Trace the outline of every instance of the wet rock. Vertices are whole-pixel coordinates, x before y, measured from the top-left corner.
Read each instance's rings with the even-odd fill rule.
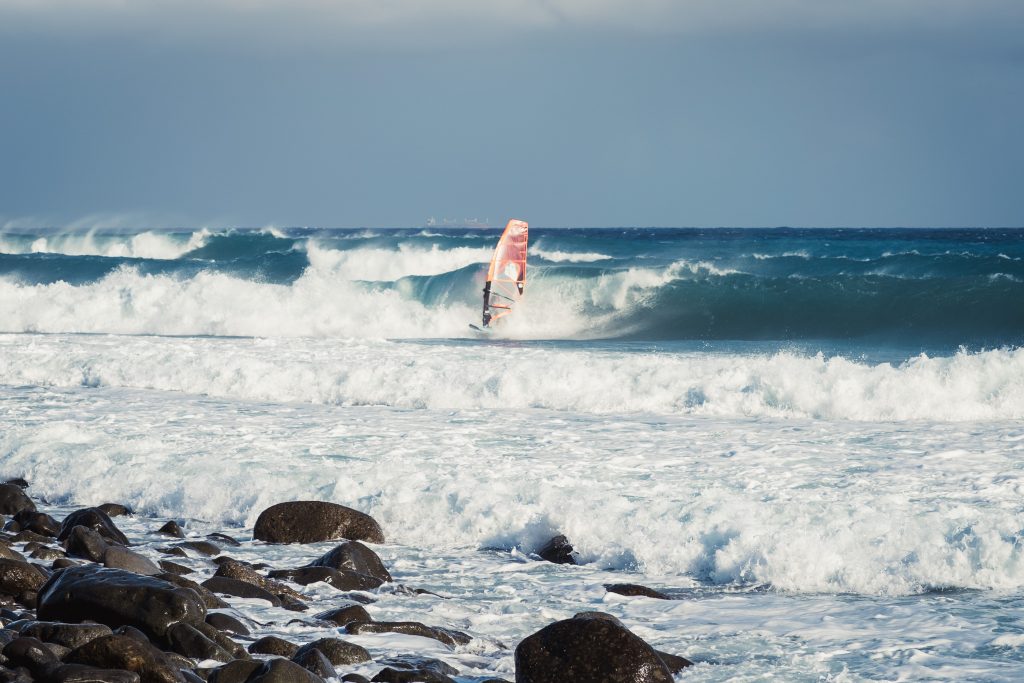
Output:
[[[342,676],[340,680],[346,683],[370,683],[371,680],[360,674],[350,673]]]
[[[83,563],[64,557],[66,558],[58,558],[52,562],[51,567],[54,571],[70,567],[79,566]]]
[[[377,681],[392,682],[421,681],[429,683],[448,683],[454,680],[450,676],[458,675],[458,670],[439,659],[409,655],[382,659],[379,663],[385,666],[372,680]]]
[[[257,519],[253,533],[254,539],[272,543],[311,543],[343,539],[383,543],[385,539],[382,529],[374,519],[364,513],[334,503],[318,501],[294,501],[277,504],[263,511]]]
[[[281,606],[281,599],[275,595],[258,586],[237,579],[215,576],[199,584],[212,592],[220,594],[244,598],[252,598],[265,600],[273,606]]]
[[[64,546],[69,556],[83,558],[95,562],[101,562],[109,544],[97,531],[82,525],[78,525],[70,530],[64,540]]]
[[[25,562],[9,559],[0,559],[0,593],[10,596],[19,603],[27,607],[34,607],[36,603],[36,594],[46,582],[46,578],[39,567]]]
[[[316,650],[320,652],[335,666],[360,663],[361,662],[370,661],[370,656],[367,650],[355,644],[336,638],[322,638],[302,646],[291,659],[296,660],[307,651]]]
[[[211,533],[206,536],[210,541],[218,542],[224,545],[232,547],[240,547],[241,543],[235,539],[223,533]]]
[[[40,620],[79,622],[89,620],[105,624],[114,628],[124,625],[132,626],[139,629],[151,638],[164,639],[170,626],[180,622],[193,624],[204,623],[206,608],[197,593],[156,578],[143,576],[117,569],[98,569],[87,565],[62,570],[54,574],[39,591],[38,616]],[[103,667],[102,664],[78,662]]]
[[[267,661],[258,669],[253,672],[247,680],[247,683],[321,683],[323,679],[290,660],[282,659],[272,659]]]
[[[25,561],[25,557],[20,553],[16,551],[7,544],[0,542],[0,559],[9,559],[21,561]]]
[[[63,520],[57,537],[59,541],[63,541],[68,537],[75,526],[83,526],[94,530],[108,543],[126,546],[129,545],[128,539],[117,527],[108,515],[98,508],[84,508],[71,513]]]
[[[575,565],[576,561],[573,555],[573,548],[565,535],[557,535],[548,541],[536,554],[546,561],[558,564],[571,564]]]
[[[50,671],[46,678],[46,683],[140,683],[140,676],[136,673],[128,671],[112,669],[102,669],[90,666],[78,664],[63,664]]]
[[[14,515],[13,520],[19,524],[22,530],[27,530],[48,537],[57,537],[61,524],[48,514],[29,509],[23,509]]]
[[[38,545],[31,551],[30,558],[45,561],[51,561],[67,557],[63,551],[46,546]]]
[[[357,603],[353,603],[316,614],[315,618],[325,621],[331,622],[339,626],[344,626],[350,623],[359,622],[366,622],[373,621],[366,609],[361,605]]]
[[[171,649],[175,652],[196,660],[215,660],[225,662],[230,662],[234,658],[230,653],[191,625],[183,623],[178,623],[169,628],[167,634],[167,642]]]
[[[280,570],[275,570],[268,573],[271,578],[284,578],[300,585],[308,585],[312,583],[322,582],[327,583],[337,589],[345,591],[358,590],[370,590],[382,586],[382,581],[374,577],[356,572],[342,571],[326,567],[305,567],[296,569]]]
[[[280,594],[277,596],[281,601],[281,607],[287,610],[300,612],[309,610],[309,607],[305,603],[286,594]]]
[[[155,549],[159,552],[163,554],[185,558],[189,557],[185,550],[181,548],[175,547],[162,547]]]
[[[342,571],[354,572],[378,578],[382,583],[392,581],[392,577],[377,554],[373,551],[358,541],[346,541],[310,563],[307,567],[327,567]]]
[[[229,608],[228,604],[205,587],[189,579],[179,575],[171,573],[164,573],[155,577],[182,588],[186,588],[195,592],[200,598],[208,609]]]
[[[129,507],[121,504],[113,503],[105,503],[96,507],[110,517],[126,516],[130,516],[134,514],[133,510]]]
[[[193,669],[184,668],[180,670],[182,674],[185,679],[186,683],[205,683],[207,680],[199,676]]]
[[[208,541],[187,541],[176,544],[177,547],[192,550],[198,553],[211,557],[220,553],[221,549],[215,544]]]
[[[36,507],[32,500],[26,495],[21,486],[13,483],[0,484],[0,514],[9,515],[15,515],[24,510],[35,511]]]
[[[153,646],[126,635],[113,634],[94,639],[74,650],[66,657],[67,663],[80,664],[106,669],[119,669],[133,672],[139,675],[141,683],[184,683],[184,678],[179,670],[168,656]]]
[[[44,643],[36,638],[22,636],[15,639],[4,646],[2,653],[10,666],[27,668],[36,679],[44,677],[48,669],[55,667],[59,661],[58,657],[46,647]]]
[[[55,643],[71,649],[75,649],[96,638],[112,634],[111,629],[107,625],[93,623],[85,624],[39,621],[32,621],[23,626],[20,631],[23,636],[32,637],[48,643]]]
[[[208,683],[243,683],[257,670],[261,668],[262,664],[257,661],[240,659],[231,661],[224,665],[213,670],[210,674],[208,679]]]
[[[232,615],[220,612],[209,612],[206,617],[206,623],[215,628],[221,631],[227,631],[241,635],[249,635],[250,631],[246,625]]]
[[[325,679],[337,676],[334,668],[324,655],[323,653],[315,649],[308,649],[297,652],[292,661],[318,676]]]
[[[683,669],[693,665],[693,662],[683,657],[667,653],[659,650],[655,650],[656,653],[665,664],[673,675],[675,675]]]
[[[583,613],[571,619],[555,622],[523,640],[515,650],[516,683],[559,683],[563,681],[606,681],[610,683],[671,683],[673,674],[653,648],[626,628],[611,615]]]
[[[275,595],[286,595],[301,600],[302,594],[280,582],[264,577],[248,566],[240,562],[228,559],[220,564],[214,576],[235,579],[257,586]]]
[[[17,486],[23,489],[28,489],[29,485],[28,481],[22,477],[16,477],[7,480],[3,483]]]
[[[472,638],[464,633],[450,629],[438,627],[430,627],[418,622],[370,622],[362,623],[358,622],[349,624],[345,628],[346,632],[352,634],[392,632],[420,636],[437,640],[451,647],[468,644]]]
[[[121,546],[107,546],[103,556],[103,565],[109,568],[120,569],[142,575],[155,576],[163,573],[162,569],[144,556]]]
[[[651,588],[636,584],[604,584],[606,591],[626,596],[639,596],[667,600],[673,599],[666,594]]]
[[[157,564],[165,573],[169,573],[181,576],[194,573],[194,570],[190,568],[180,564],[166,560],[159,560]]]
[[[157,532],[158,533],[178,538],[185,538],[184,530],[181,527],[176,521],[172,520],[162,526]]]
[[[299,649],[298,645],[278,637],[272,636],[265,636],[255,641],[249,645],[248,652],[254,654],[274,655],[291,659]]]

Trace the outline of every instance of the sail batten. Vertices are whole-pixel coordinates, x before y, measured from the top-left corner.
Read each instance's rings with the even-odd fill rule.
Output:
[[[492,256],[483,293],[483,326],[487,327],[492,323],[511,313],[514,305],[521,297],[525,287],[528,234],[528,224],[524,221],[514,219],[509,221],[504,230]],[[501,298],[509,303],[495,301]]]

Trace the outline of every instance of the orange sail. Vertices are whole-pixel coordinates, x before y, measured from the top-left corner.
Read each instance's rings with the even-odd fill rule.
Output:
[[[528,224],[524,221],[514,219],[509,221],[496,247],[488,270],[487,279],[483,292],[483,327],[487,326],[510,313],[514,304],[522,297],[525,285],[528,235]]]

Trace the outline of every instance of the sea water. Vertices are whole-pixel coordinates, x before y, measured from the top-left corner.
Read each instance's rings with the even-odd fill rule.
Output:
[[[421,638],[383,634],[351,637],[376,655],[424,651],[456,665],[466,682],[493,675],[512,678],[514,644],[548,623],[588,609],[611,612],[652,645],[697,661],[679,680],[1021,680],[1024,667],[1024,230],[558,230],[532,229],[525,299],[507,325],[481,340],[467,325],[479,321],[484,273],[498,230],[426,229],[394,230],[8,231],[0,234],[0,475],[27,477],[34,495],[61,509],[116,500],[142,514],[118,523],[145,548],[154,517],[184,520],[192,534],[226,529],[245,540],[260,510],[283,500],[316,498],[348,504],[376,517],[389,539],[378,550],[398,582],[450,598],[385,590],[370,608],[377,619],[412,620],[469,631],[476,640],[453,652]],[[231,555],[285,567],[305,563],[330,546],[244,546]],[[579,567],[540,562],[531,554],[556,533],[565,533],[578,553]],[[253,605],[263,630],[297,640],[313,638],[276,609]],[[604,583],[650,585],[679,599],[666,601],[607,594]],[[304,588],[325,609],[340,599],[330,586]]]

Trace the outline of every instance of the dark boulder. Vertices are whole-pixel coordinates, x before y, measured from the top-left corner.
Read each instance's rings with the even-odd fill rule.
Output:
[[[318,676],[325,679],[329,678],[336,677],[336,672],[330,661],[327,660],[323,653],[315,649],[310,649],[306,650],[300,650],[291,660]]]
[[[271,578],[283,578],[303,586],[319,582],[327,583],[337,589],[345,591],[360,590],[370,590],[380,587],[383,582],[377,578],[356,572],[342,571],[327,567],[305,567],[296,569],[280,570],[275,570],[268,573]]]
[[[29,558],[46,561],[52,561],[66,557],[66,554],[62,551],[58,549],[45,546],[37,545],[30,553]]]
[[[323,638],[302,646],[291,659],[296,660],[302,655],[310,650],[316,650],[320,652],[335,666],[354,664],[371,660],[367,650],[355,644],[336,638]]]
[[[160,579],[179,587],[189,589],[195,592],[200,598],[208,609],[217,609],[230,607],[227,603],[203,586],[189,579],[179,575],[171,573],[166,573],[156,576]]]
[[[122,546],[110,545],[105,551],[103,557],[103,565],[109,568],[119,569],[146,576],[155,576],[163,573],[162,569],[146,557]]]
[[[20,486],[12,483],[0,484],[0,514],[7,515],[15,515],[24,510],[35,511],[36,507],[32,500],[28,497]]]
[[[231,559],[227,559],[219,564],[214,576],[235,579],[257,586],[275,595],[285,595],[299,600],[303,599],[302,594],[282,583],[263,576],[245,564]]]
[[[71,664],[82,664],[103,669],[120,669],[133,672],[139,675],[141,683],[184,683],[184,678],[172,659],[154,646],[127,635],[114,634],[94,639],[69,653],[64,661]]]
[[[209,612],[206,617],[206,623],[215,628],[221,631],[226,631],[240,635],[249,635],[251,630],[240,620],[229,614],[218,612]]]
[[[77,526],[84,526],[95,531],[109,543],[127,546],[129,543],[127,538],[117,527],[106,513],[98,508],[93,507],[77,510],[68,515],[62,522],[57,538],[62,542],[70,535],[73,528]]]
[[[211,557],[219,554],[222,550],[215,544],[208,541],[196,540],[198,541],[186,541],[176,544],[177,547],[192,550],[195,552]]]
[[[451,647],[468,644],[472,638],[464,633],[450,629],[438,627],[430,627],[418,622],[357,622],[348,624],[345,628],[346,632],[351,634],[374,633],[383,633],[390,632],[420,636],[437,640]]]
[[[86,526],[78,525],[70,530],[62,542],[69,556],[82,558],[95,562],[101,562],[109,544],[98,532]]]
[[[38,534],[50,537],[57,537],[61,524],[48,514],[25,508],[14,515],[13,520],[19,524],[21,529],[31,531]]]
[[[254,654],[258,654],[279,656],[291,659],[299,649],[298,645],[278,637],[272,636],[265,636],[251,643],[248,648],[248,652]]]
[[[637,596],[668,600],[672,599],[669,595],[648,587],[636,584],[605,584],[604,586],[607,592],[628,596]]]
[[[96,507],[110,517],[126,516],[130,516],[134,514],[133,510],[129,507],[118,503],[104,503]]]
[[[254,670],[247,680],[247,683],[322,683],[323,679],[290,660],[277,658],[266,661],[260,668]]]
[[[165,573],[169,573],[181,576],[194,573],[194,570],[183,565],[167,560],[159,560],[157,564]]]
[[[167,634],[167,642],[172,651],[196,660],[215,660],[223,662],[228,662],[234,660],[234,656],[190,624],[178,623],[169,628]]]
[[[335,503],[316,501],[295,501],[276,504],[263,511],[257,519],[253,533],[254,539],[272,543],[311,543],[345,539],[384,543],[384,534],[378,523],[369,515]]]
[[[268,602],[273,606],[281,606],[282,602],[279,597],[260,587],[237,579],[215,576],[199,584],[214,593],[244,598],[262,599]]]
[[[96,638],[112,634],[111,629],[107,625],[92,623],[85,624],[41,621],[33,621],[24,625],[20,631],[23,636],[33,637],[45,642],[58,644],[71,649],[75,649]]]
[[[537,551],[537,555],[546,561],[558,564],[576,564],[573,548],[565,535],[558,535],[549,540],[542,548]]]
[[[80,664],[63,664],[50,671],[45,680],[46,683],[141,683],[140,676],[136,673],[124,670],[108,669],[102,669]]]
[[[176,521],[172,520],[164,524],[157,532],[158,533],[178,538],[185,538],[184,530],[181,527]]]
[[[27,668],[35,678],[44,678],[48,670],[58,665],[59,659],[44,643],[36,638],[23,636],[15,639],[3,646],[2,654],[10,666]]]
[[[559,683],[563,681],[598,681],[612,683],[672,683],[672,672],[650,645],[628,630],[616,618],[599,613],[582,613],[571,619],[555,622],[523,640],[515,650],[516,683]]]
[[[10,596],[19,603],[27,607],[34,607],[36,603],[36,595],[46,582],[46,578],[39,567],[22,561],[10,559],[0,559],[0,593]]]
[[[392,577],[377,554],[373,551],[358,541],[345,541],[306,566],[313,567],[327,567],[342,571],[354,572],[374,577],[383,582],[392,582]]]
[[[234,547],[240,547],[241,543],[235,539],[222,533],[215,533],[217,532],[206,535],[209,540],[221,543],[223,545]]]
[[[208,683],[244,683],[253,672],[261,668],[261,663],[250,659],[238,659],[230,662],[211,671],[208,678]]]
[[[77,622],[89,620],[105,624],[113,628],[125,625],[136,627],[153,639],[164,640],[170,627],[179,622],[194,624],[204,623],[206,608],[201,599],[195,592],[152,577],[147,577],[116,569],[98,569],[87,565],[62,570],[54,574],[39,591],[38,619]],[[103,668],[103,664],[92,664]]]
[[[385,658],[378,663],[386,666],[371,680],[387,683],[402,683],[415,681],[429,683],[454,683],[452,676],[458,675],[458,670],[443,661],[431,658],[412,655]]]
[[[353,603],[316,614],[315,618],[325,621],[331,622],[338,626],[344,626],[350,623],[359,622],[366,622],[373,621],[366,609],[361,604]]]

